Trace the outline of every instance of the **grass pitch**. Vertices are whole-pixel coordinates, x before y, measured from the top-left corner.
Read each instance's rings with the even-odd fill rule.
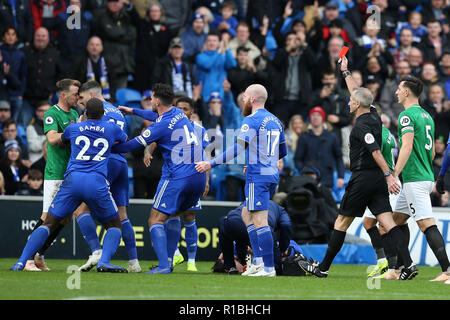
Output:
[[[65,260],[47,259],[51,272],[12,272],[8,270],[14,263],[16,259],[0,259],[0,300],[59,300],[63,299],[88,300],[155,300],[321,300],[450,300],[450,286],[440,282],[428,282],[440,273],[440,268],[419,266],[419,275],[411,281],[368,280],[366,276],[367,265],[332,265],[328,278],[322,279],[307,277],[254,278],[223,274],[215,274],[211,272],[212,262],[197,262],[198,272],[193,273],[186,270],[186,263],[177,266],[171,275],[120,274],[97,273],[94,269],[87,273],[80,273],[77,283],[76,273],[67,273],[68,267],[72,265],[80,266],[85,262],[81,260]],[[150,266],[156,264],[154,261],[139,261],[145,273]],[[127,261],[111,261],[116,265],[127,266]]]

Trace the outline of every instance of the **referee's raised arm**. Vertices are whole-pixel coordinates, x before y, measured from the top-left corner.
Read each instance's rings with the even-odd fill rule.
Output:
[[[348,59],[344,56],[338,60],[339,66],[340,64],[340,69],[342,73],[342,75],[346,82],[349,92],[352,93],[358,86],[356,82],[353,78],[350,71],[348,69]]]

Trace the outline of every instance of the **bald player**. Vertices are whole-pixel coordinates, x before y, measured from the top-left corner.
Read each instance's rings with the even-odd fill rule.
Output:
[[[238,156],[241,152],[246,151],[246,176],[245,193],[246,199],[242,211],[242,219],[246,225],[254,255],[254,260],[250,268],[242,276],[256,276],[275,277],[276,273],[274,268],[273,241],[272,233],[268,221],[268,211],[269,201],[273,195],[279,180],[278,160],[284,157],[287,153],[283,127],[279,119],[264,108],[268,95],[266,89],[261,85],[255,84],[248,86],[243,95],[244,107],[242,112],[244,119],[236,143],[222,154],[210,161],[204,161],[197,163],[196,168],[199,172],[205,172],[218,165],[223,164]]]

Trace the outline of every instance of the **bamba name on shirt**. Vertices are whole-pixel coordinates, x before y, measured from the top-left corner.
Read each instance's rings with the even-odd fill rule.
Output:
[[[174,127],[178,121],[184,118],[187,118],[185,114],[184,113],[180,113],[176,115],[170,120],[170,122],[168,126],[169,129],[173,130]]]
[[[94,131],[103,133],[105,132],[105,128],[100,126],[91,126],[85,125],[84,127],[82,126],[79,127],[80,132],[86,131]]]

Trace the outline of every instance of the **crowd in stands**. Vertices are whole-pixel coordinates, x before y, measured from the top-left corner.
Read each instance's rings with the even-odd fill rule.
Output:
[[[226,129],[239,129],[242,121],[241,110],[243,106],[241,94],[249,84],[260,83],[268,89],[269,97],[266,107],[284,122],[289,152],[284,161],[282,175],[300,175],[305,165],[313,163],[321,172],[321,183],[333,191],[337,203],[348,178],[349,162],[348,137],[354,121],[348,110],[349,93],[338,69],[337,58],[343,46],[348,46],[349,67],[357,83],[371,90],[385,126],[398,138],[397,117],[404,108],[397,103],[395,92],[401,76],[414,75],[424,82],[424,91],[420,99],[421,106],[434,117],[436,154],[434,164],[437,175],[450,130],[450,2],[446,0],[371,0],[289,0],[161,0],[151,2],[144,0],[0,0],[0,159],[0,194],[36,194],[36,181],[45,166],[46,148],[42,117],[46,110],[57,101],[55,83],[62,78],[72,78],[83,82],[96,79],[102,85],[104,97],[116,105],[122,102],[118,94],[126,88],[137,93],[136,107],[149,108],[150,91],[153,85],[160,82],[172,85],[178,97],[187,96],[194,100],[196,113],[192,118],[224,138]],[[211,175],[211,197],[220,200],[242,200],[244,181],[241,165],[219,166]],[[133,197],[153,198],[162,162],[160,155],[155,154],[153,165],[147,169],[142,163],[142,151],[127,155],[133,174]],[[128,128],[129,137],[135,137],[149,122],[131,119]],[[448,193],[442,197],[433,196],[433,205],[449,206]]]

